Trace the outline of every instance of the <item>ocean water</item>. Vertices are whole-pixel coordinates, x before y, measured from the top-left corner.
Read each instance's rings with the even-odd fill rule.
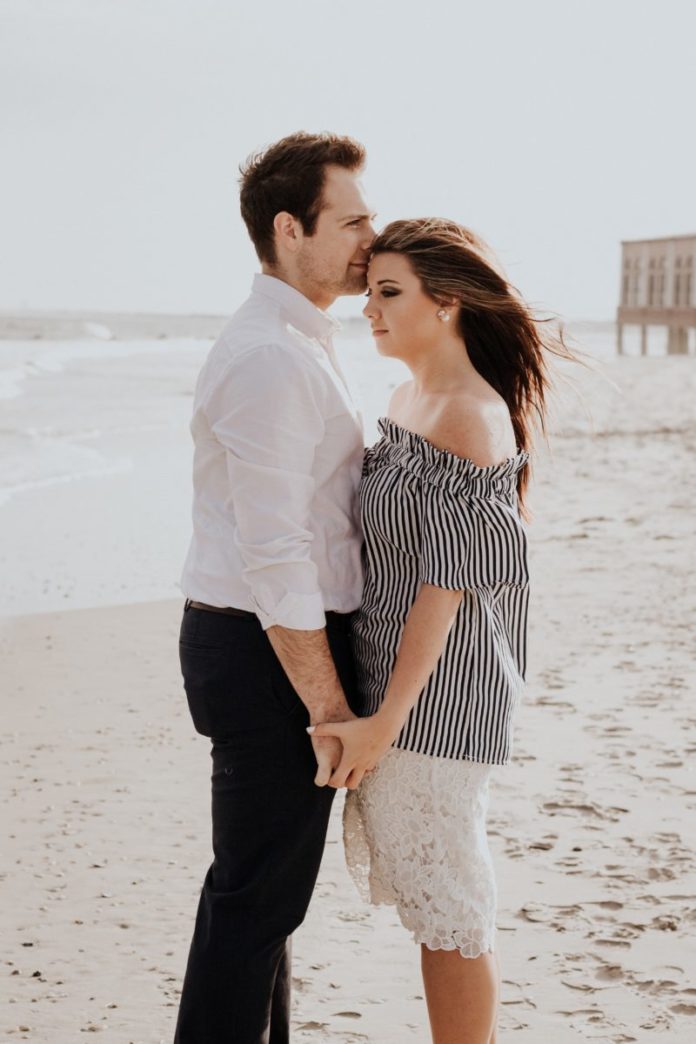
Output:
[[[179,597],[178,581],[190,534],[191,468],[192,446],[188,429],[196,376],[211,344],[210,340],[106,341],[98,340],[0,342],[0,569],[4,580],[0,588],[0,614],[18,614]],[[363,415],[367,442],[374,440],[377,418],[385,412],[391,390],[407,376],[402,363],[379,357],[369,336],[358,337],[340,334],[335,343],[339,360]],[[611,359],[615,350],[612,324],[589,324],[574,331],[578,342],[597,359]]]

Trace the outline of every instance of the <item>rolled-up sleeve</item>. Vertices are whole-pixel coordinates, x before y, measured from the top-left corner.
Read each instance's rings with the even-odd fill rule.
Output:
[[[312,534],[309,523],[315,488],[313,469],[315,452],[324,435],[323,390],[305,359],[292,349],[281,345],[269,345],[249,350],[227,367],[207,401],[206,410],[213,434],[226,451],[230,505],[235,521],[235,540],[244,565],[242,577],[250,590],[251,601],[264,630],[276,624],[293,629],[320,629],[326,624],[317,568],[311,557]]]

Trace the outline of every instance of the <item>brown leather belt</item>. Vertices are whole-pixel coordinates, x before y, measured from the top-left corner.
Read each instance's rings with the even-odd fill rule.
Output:
[[[231,607],[219,607],[196,601],[187,599],[186,604],[186,608],[190,608],[236,616],[248,619],[256,619],[256,615],[251,612]]]
[[[230,615],[252,620],[257,620],[257,615],[251,612],[232,607],[219,607],[193,600],[186,599],[186,608],[192,608],[200,610]],[[336,611],[325,611],[327,622],[344,623],[350,620],[354,612],[341,613]]]

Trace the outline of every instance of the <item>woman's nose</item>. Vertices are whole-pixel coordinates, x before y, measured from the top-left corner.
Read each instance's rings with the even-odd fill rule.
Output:
[[[370,320],[376,316],[377,310],[373,302],[373,298],[369,298],[365,306],[362,311],[362,313],[366,318]]]

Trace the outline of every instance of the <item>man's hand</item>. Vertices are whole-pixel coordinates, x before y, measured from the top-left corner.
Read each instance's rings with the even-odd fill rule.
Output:
[[[333,737],[312,737],[312,743],[318,766],[314,781],[317,786],[322,787],[327,785],[336,768],[340,763],[342,751],[341,741]]]
[[[372,771],[397,737],[401,727],[401,721],[391,719],[383,713],[378,713],[369,717],[340,722],[326,722],[309,728],[313,743],[329,738],[339,740],[342,745],[342,751],[340,761],[329,781],[330,786],[337,788],[347,786],[349,790],[357,788],[365,773]]]
[[[314,782],[318,786],[325,786],[329,784],[337,789],[335,781],[330,783],[331,779],[341,762],[343,752],[342,743],[338,738],[331,736],[312,736],[312,743],[317,761],[317,771]],[[345,722],[357,719],[345,704],[343,709],[337,713],[335,709],[332,715],[326,710],[326,716],[313,715],[314,723],[324,720],[331,720]]]

